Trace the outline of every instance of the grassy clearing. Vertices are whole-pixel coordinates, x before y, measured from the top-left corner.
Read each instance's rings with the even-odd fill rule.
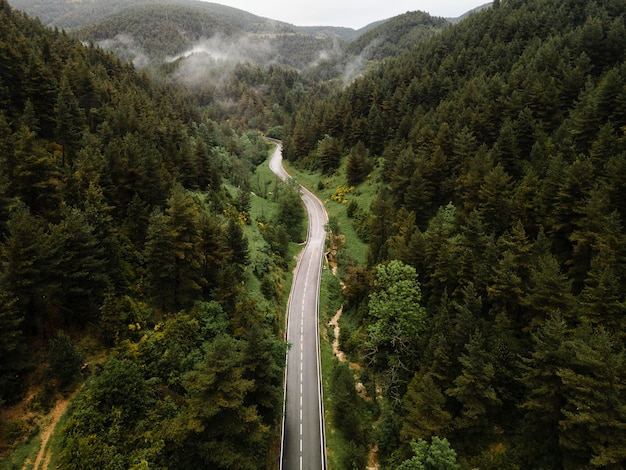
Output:
[[[31,470],[34,463],[41,444],[41,439],[38,433],[31,436],[25,441],[17,445],[13,451],[4,459],[0,461],[0,470],[12,470],[16,469]]]
[[[62,430],[65,425],[68,415],[68,413],[65,413],[58,423],[48,442],[48,447],[50,454],[50,460],[48,468],[53,469],[58,468],[61,453],[63,449],[62,442]]]
[[[355,200],[361,209],[368,210],[377,195],[378,182],[380,181],[382,168],[378,165],[365,181],[356,187],[349,188],[345,179],[345,162],[333,175],[323,175],[319,172],[308,172],[297,168],[285,161],[285,167],[292,177],[319,197],[323,201],[330,218],[335,220],[346,241],[345,245],[342,249],[342,256],[356,262],[361,265],[365,264],[367,260],[367,246],[358,236],[353,225],[352,220],[347,214],[348,203]]]

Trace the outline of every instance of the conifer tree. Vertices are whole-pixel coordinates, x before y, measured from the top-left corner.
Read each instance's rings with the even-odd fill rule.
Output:
[[[168,310],[173,308],[174,288],[176,281],[176,272],[172,238],[167,223],[166,217],[161,210],[155,209],[150,216],[149,223],[147,230],[144,254],[146,262],[147,278],[147,287],[149,295],[155,305],[164,310]]]
[[[561,366],[570,361],[572,352],[567,349],[566,345],[570,335],[568,326],[560,315],[552,314],[538,331],[532,334],[533,348],[530,356],[524,360],[524,369],[519,379],[528,392],[521,406],[524,413],[523,451],[522,460],[526,466],[538,468],[562,468],[564,456],[559,443],[559,423],[563,419],[562,408],[566,402],[563,393],[563,384],[559,374]]]
[[[591,467],[596,468],[609,467],[623,463],[626,458],[626,430],[623,425],[626,420],[626,406],[624,378],[626,366],[623,348],[604,330],[594,332],[586,326],[581,326],[574,337],[567,344],[567,348],[571,355],[570,360],[557,370],[557,374],[561,381],[564,401],[561,409],[562,417],[559,423],[559,443],[563,453],[563,468],[571,468]]]
[[[454,380],[454,386],[446,390],[446,394],[456,399],[461,404],[461,410],[459,415],[455,417],[454,424],[455,431],[464,447],[470,448],[473,442],[479,446],[481,440],[489,437],[492,431],[486,428],[490,426],[491,418],[500,409],[501,401],[494,388],[495,369],[487,351],[484,337],[477,329],[470,337],[469,341],[465,346],[467,352],[459,358],[462,368],[461,375]]]
[[[16,298],[14,307],[24,321],[23,327],[25,332],[34,333],[40,332],[45,322],[44,315],[46,300],[50,298],[50,271],[46,262],[48,254],[46,250],[49,239],[44,230],[44,225],[41,219],[34,217],[24,204],[18,203],[12,208],[7,225],[7,237],[5,242],[3,256],[6,262],[3,281],[7,293],[11,293]]]
[[[433,379],[432,374],[428,372],[422,375],[417,372],[408,386],[403,399],[403,404],[406,414],[402,424],[401,439],[406,442],[415,439],[429,439],[434,436],[446,435],[452,425],[452,418],[446,407],[446,398]]]
[[[173,187],[171,195],[167,202],[166,215],[166,226],[171,240],[174,257],[174,282],[173,303],[175,308],[180,308],[192,305],[199,298],[203,282],[201,270],[202,263],[199,248],[202,240],[199,230],[199,224],[201,217],[201,210],[199,206],[181,185],[177,184]]]
[[[62,166],[68,165],[71,167],[76,153],[79,147],[84,124],[84,115],[76,98],[65,76],[61,81],[57,97],[55,110],[56,118],[56,125],[55,134],[62,147]]]

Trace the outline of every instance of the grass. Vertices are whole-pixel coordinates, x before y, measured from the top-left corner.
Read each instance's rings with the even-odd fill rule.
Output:
[[[342,250],[342,256],[355,261],[362,266],[367,262],[367,245],[358,237],[351,220],[347,214],[347,208],[350,201],[355,200],[361,209],[368,210],[371,204],[376,198],[382,169],[378,165],[364,182],[350,190],[345,179],[345,163],[331,175],[324,175],[320,172],[309,172],[297,168],[288,162],[284,162],[285,167],[291,176],[301,184],[314,193],[323,201],[330,219],[335,219],[341,233],[345,236],[346,243]]]
[[[321,338],[320,343],[320,348],[322,367],[322,380],[324,399],[324,417],[326,433],[327,465],[329,469],[338,470],[343,468],[345,441],[341,433],[337,432],[332,425],[333,420],[332,405],[334,399],[332,386],[330,380],[337,362],[332,349],[333,333],[332,328],[328,328],[328,323],[340,306],[341,299],[337,296],[338,288],[338,281],[328,268],[322,272],[322,278],[320,294],[320,306],[319,317]]]
[[[39,428],[37,427],[34,432],[32,432],[28,438],[16,445],[14,449],[4,459],[0,460],[0,470],[8,470],[21,469],[28,470],[32,469],[34,463],[41,444],[41,438],[39,432]]]
[[[66,412],[57,424],[57,425],[48,442],[47,446],[49,450],[51,456],[49,466],[48,468],[53,469],[58,468],[58,465],[63,448],[62,443],[62,430],[67,420],[69,413]]]

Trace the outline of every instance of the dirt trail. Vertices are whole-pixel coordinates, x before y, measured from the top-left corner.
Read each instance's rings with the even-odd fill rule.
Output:
[[[340,334],[340,327],[338,323],[343,311],[343,307],[341,307],[328,323],[333,329],[334,335],[332,347],[334,356],[341,362],[347,361],[346,354],[340,348],[339,342]],[[369,449],[368,460],[366,470],[379,470],[379,466],[377,456],[378,447],[377,445]],[[362,383],[358,382],[357,385],[357,391],[362,398],[365,398],[366,393],[365,388]],[[357,364],[350,364],[350,366],[356,369],[359,368]]]
[[[344,352],[340,350],[339,345],[340,328],[338,322],[342,314],[342,306],[333,317],[329,323],[329,327],[330,325],[333,329],[334,333],[333,345],[332,343],[333,354],[342,362],[346,360],[346,356]]]
[[[48,442],[58,423],[65,412],[73,396],[66,399],[58,399],[54,408],[47,418],[50,420],[46,427],[41,430],[41,444],[34,464],[31,470],[48,470],[51,457],[51,453],[47,446]],[[26,462],[22,469],[23,470],[27,469]]]

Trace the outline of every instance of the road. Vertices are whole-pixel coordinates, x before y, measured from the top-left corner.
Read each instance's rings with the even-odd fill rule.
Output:
[[[326,470],[325,438],[323,420],[323,409],[320,374],[318,305],[322,262],[326,235],[324,227],[327,222],[327,214],[321,201],[302,186],[301,196],[309,217],[307,242],[299,258],[290,295],[287,316],[287,340],[290,345],[286,360],[285,401],[283,421],[283,436],[281,448],[281,470]],[[282,166],[282,148],[278,144],[270,160],[270,169],[280,178],[284,180],[290,177]]]

